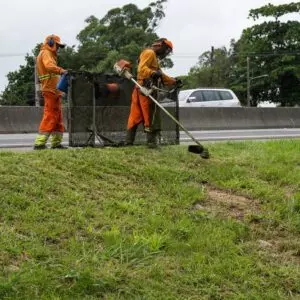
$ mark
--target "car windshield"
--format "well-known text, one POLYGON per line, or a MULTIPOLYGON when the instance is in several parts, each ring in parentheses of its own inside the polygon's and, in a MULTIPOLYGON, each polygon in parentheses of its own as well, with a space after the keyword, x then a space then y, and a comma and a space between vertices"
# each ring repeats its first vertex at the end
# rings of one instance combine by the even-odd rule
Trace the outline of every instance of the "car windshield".
POLYGON ((179 96, 178 97, 179 101, 184 101, 188 95, 189 95, 191 91, 187 90, 184 90, 179 92, 179 96))

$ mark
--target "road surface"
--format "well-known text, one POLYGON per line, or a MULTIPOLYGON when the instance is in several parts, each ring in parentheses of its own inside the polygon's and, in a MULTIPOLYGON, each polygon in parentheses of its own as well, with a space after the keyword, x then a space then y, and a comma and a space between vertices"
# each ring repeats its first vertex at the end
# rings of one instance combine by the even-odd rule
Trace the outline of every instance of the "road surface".
MULTIPOLYGON (((219 141, 242 140, 272 139, 295 138, 300 138, 300 128, 298 129, 270 129, 248 130, 229 130, 207 131, 193 131, 192 134, 200 141, 219 141)), ((36 134, 0 134, 0 148, 17 148, 32 147, 36 134)), ((181 142, 189 142, 190 138, 184 133, 181 133, 181 142)), ((69 135, 65 134, 63 144, 68 145, 68 136, 69 135)))

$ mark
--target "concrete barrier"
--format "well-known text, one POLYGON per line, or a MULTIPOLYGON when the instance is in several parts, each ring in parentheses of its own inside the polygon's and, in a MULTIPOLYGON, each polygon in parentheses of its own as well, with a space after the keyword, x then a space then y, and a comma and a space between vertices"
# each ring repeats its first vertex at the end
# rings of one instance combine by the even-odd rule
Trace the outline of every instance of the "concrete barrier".
MULTIPOLYGON (((33 133, 38 131, 39 125, 42 119, 43 111, 43 107, 9 106, 0 106, 0 134, 11 133, 33 133)), ((67 124, 67 109, 64 109, 64 121, 65 127, 67 124)))
POLYGON ((244 107, 240 108, 233 108, 225 107, 221 108, 213 107, 208 107, 204 108, 180 108, 180 121, 190 130, 202 130, 249 129, 281 128, 300 128, 300 108, 248 108, 244 107))
MULTIPOLYGON (((283 128, 300 128, 300 108, 214 108, 180 108, 180 121, 190 130, 200 130, 245 129, 283 128)), ((33 107, 14 107, 2 106, 0 109, 0 133, 32 133, 37 132, 42 116, 43 108, 33 107)), ((67 108, 64 108, 64 122, 66 128, 67 126, 67 108)), ((116 120, 117 118, 112 118, 116 120)))

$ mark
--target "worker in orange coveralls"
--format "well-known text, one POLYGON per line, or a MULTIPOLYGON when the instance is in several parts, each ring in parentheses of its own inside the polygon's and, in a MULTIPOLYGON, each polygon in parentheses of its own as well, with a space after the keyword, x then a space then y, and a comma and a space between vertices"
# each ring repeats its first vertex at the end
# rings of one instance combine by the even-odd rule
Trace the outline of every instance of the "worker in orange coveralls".
POLYGON ((61 75, 67 72, 67 71, 57 65, 57 53, 60 48, 64 48, 65 44, 61 43, 61 38, 55 35, 51 35, 46 37, 39 54, 37 58, 37 70, 42 92, 44 99, 44 113, 42 121, 39 128, 39 133, 35 140, 34 149, 37 150, 46 149, 46 143, 51 134, 51 149, 64 149, 65 147, 61 145, 63 136, 64 128, 62 113, 61 98, 62 94, 56 87, 61 75))
MULTIPOLYGON (((125 144, 128 145, 133 145, 135 138, 138 125, 143 123, 145 131, 147 135, 147 144, 149 148, 156 148, 158 136, 161 130, 161 125, 159 109, 151 99, 141 93, 140 89, 136 86, 133 91, 132 96, 130 113, 127 126, 127 134, 125 144)), ((168 76, 161 71, 158 60, 164 58, 173 51, 173 46, 172 42, 164 38, 161 38, 153 43, 151 47, 144 49, 140 55, 139 60, 137 74, 137 79, 138 83, 146 87, 150 80, 154 85, 158 86, 160 81, 164 85, 176 85, 177 80, 168 76)))

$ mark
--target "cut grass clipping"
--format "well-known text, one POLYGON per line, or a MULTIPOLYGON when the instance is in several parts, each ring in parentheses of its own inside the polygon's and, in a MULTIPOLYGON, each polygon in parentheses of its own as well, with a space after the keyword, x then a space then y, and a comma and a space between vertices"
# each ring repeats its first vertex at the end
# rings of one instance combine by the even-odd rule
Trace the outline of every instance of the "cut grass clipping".
POLYGON ((149 150, 143 147, 103 149, 88 149, 18 153, 0 152, 0 299, 288 299, 300 299, 300 141, 271 141, 266 142, 239 142, 210 145, 211 159, 207 161, 188 153, 185 147, 164 147, 161 151, 149 150))

